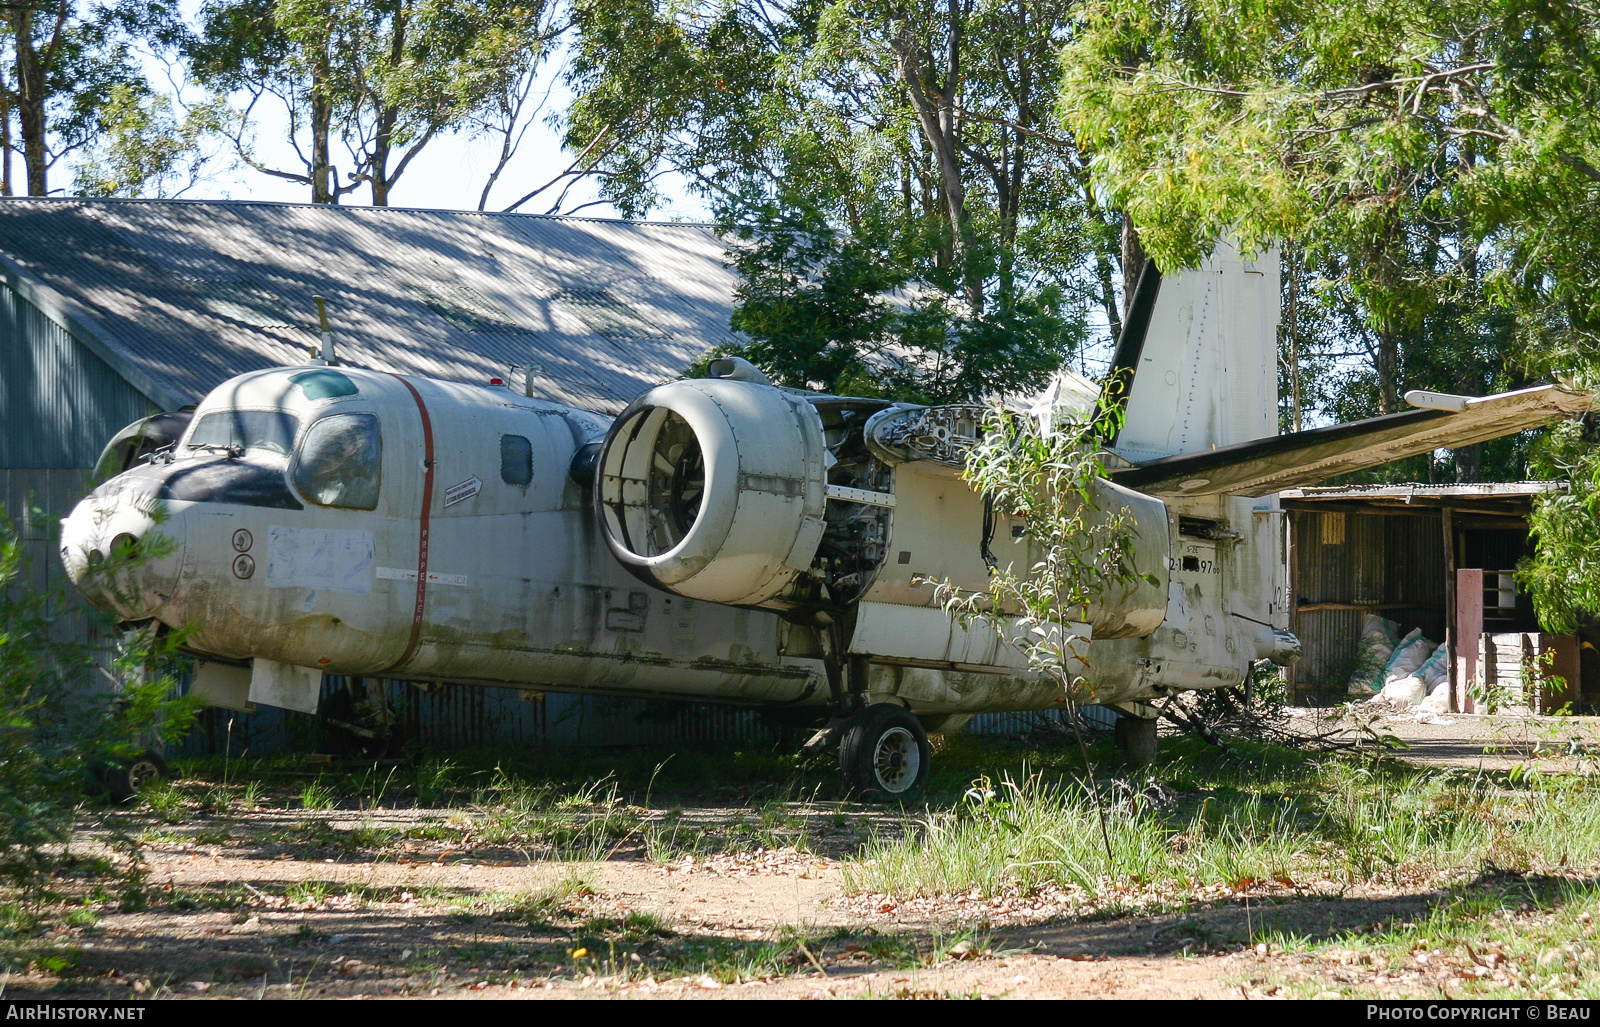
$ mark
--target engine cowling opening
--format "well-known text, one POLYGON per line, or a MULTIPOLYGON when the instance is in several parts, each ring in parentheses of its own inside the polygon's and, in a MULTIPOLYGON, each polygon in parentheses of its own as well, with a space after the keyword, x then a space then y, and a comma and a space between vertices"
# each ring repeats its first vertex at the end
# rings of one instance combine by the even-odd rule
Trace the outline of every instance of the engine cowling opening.
POLYGON ((823 423, 807 401, 766 385, 728 378, 673 382, 642 395, 615 422, 602 449, 595 483, 604 534, 613 554, 639 578, 684 596, 722 603, 788 609, 796 605, 790 593, 797 577, 811 566, 825 527, 826 489, 823 423))

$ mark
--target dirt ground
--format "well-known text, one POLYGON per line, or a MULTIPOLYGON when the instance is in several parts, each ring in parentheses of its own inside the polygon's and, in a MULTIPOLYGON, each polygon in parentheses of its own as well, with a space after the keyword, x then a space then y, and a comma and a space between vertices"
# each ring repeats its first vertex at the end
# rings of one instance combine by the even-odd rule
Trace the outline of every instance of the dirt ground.
MULTIPOLYGON (((891 896, 848 896, 838 861, 789 851, 761 852, 660 866, 641 861, 516 865, 440 854, 407 862, 351 860, 294 852, 255 852, 247 845, 156 844, 147 853, 157 899, 239 884, 271 897, 300 882, 326 882, 333 898, 318 903, 265 901, 276 908, 246 912, 204 909, 112 913, 86 931, 65 930, 58 941, 77 943, 77 961, 66 974, 35 971, 9 979, 4 997, 324 997, 556 998, 647 997, 762 998, 904 997, 1268 998, 1252 986, 1282 957, 1240 946, 1248 918, 1330 931, 1427 910, 1430 895, 1261 891, 1185 914, 1083 921, 1055 916, 1047 903, 900 901, 891 896), (651 912, 669 935, 755 950, 790 935, 815 938, 801 964, 725 983, 705 974, 655 975, 596 948, 577 957, 585 931, 482 914, 450 902, 468 897, 539 893, 577 872, 593 892, 575 896, 566 921, 621 922, 632 913, 651 912), (874 953, 874 939, 908 939, 914 955, 874 953)), ((412 810, 402 819, 419 823, 443 811, 412 810)))
MULTIPOLYGON (((585 862, 537 862, 511 845, 453 851, 426 830, 462 815, 451 809, 308 810, 270 799, 253 812, 198 816, 141 845, 152 898, 140 909, 105 913, 92 923, 60 927, 47 943, 67 957, 38 963, 0 982, 2 997, 474 998, 803 998, 886 997, 1273 998, 1285 974, 1331 979, 1337 970, 1245 942, 1267 927, 1312 937, 1426 915, 1442 894, 1422 888, 1353 888, 1328 882, 1256 883, 1173 914, 1090 917, 1044 898, 911 900, 857 892, 842 861, 868 833, 895 833, 909 816, 838 802, 788 803, 782 815, 808 824, 809 851, 759 848, 653 863, 643 846, 621 847, 609 859, 585 862), (361 830, 404 841, 356 851, 326 844, 331 835, 361 830)), ((1398 716, 1367 724, 1405 740, 1406 758, 1443 765, 1492 769, 1544 745, 1552 769, 1568 769, 1583 745, 1600 745, 1600 723, 1569 718, 1550 724, 1448 715, 1429 722, 1398 716)), ((707 804, 639 811, 648 820, 671 816, 711 825, 749 815, 750 811, 707 804)), ((1419 977, 1396 992, 1448 995, 1448 981, 1419 977)), ((127 829, 155 820, 131 811, 111 817, 127 829)), ((1292 719, 1317 732, 1330 727, 1309 713, 1292 719)))
POLYGON ((1346 738, 1362 735, 1361 722, 1378 734, 1390 733, 1406 745, 1395 753, 1405 759, 1425 765, 1503 771, 1525 761, 1546 771, 1576 770, 1583 759, 1600 755, 1600 717, 1495 716, 1451 713, 1435 715, 1412 712, 1374 703, 1356 706, 1357 716, 1328 719, 1335 711, 1322 709, 1290 709, 1289 727, 1311 735, 1339 729, 1346 738))

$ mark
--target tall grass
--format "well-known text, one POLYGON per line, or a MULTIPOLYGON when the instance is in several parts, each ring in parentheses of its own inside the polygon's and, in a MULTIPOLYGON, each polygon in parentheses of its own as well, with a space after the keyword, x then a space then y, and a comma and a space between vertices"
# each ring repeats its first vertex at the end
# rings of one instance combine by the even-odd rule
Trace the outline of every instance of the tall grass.
POLYGON ((615 780, 592 781, 570 789, 551 784, 532 784, 498 771, 490 785, 475 795, 471 832, 474 840, 487 844, 523 848, 546 858, 569 860, 605 860, 640 824, 638 812, 622 800, 615 780))
POLYGON ((1111 858, 1108 864, 1091 798, 1079 781, 1033 773, 976 782, 961 806, 926 816, 914 831, 901 839, 873 842, 845 872, 851 889, 904 896, 971 893, 991 896, 1060 887, 1095 902, 1151 901, 1213 888, 1235 889, 1259 882, 1293 883, 1439 880, 1491 866, 1520 872, 1555 867, 1600 867, 1600 791, 1579 780, 1514 788, 1483 775, 1379 770, 1329 759, 1281 788, 1225 787, 1162 806, 1135 792, 1108 800, 1111 858))

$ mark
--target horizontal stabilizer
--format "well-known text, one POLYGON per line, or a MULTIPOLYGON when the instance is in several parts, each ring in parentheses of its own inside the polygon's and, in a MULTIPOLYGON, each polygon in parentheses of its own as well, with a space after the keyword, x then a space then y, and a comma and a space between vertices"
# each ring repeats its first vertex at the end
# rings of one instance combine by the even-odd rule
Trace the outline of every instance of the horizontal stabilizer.
POLYGON ((1284 489, 1310 485, 1335 476, 1441 448, 1454 449, 1530 429, 1593 409, 1594 398, 1561 386, 1546 385, 1464 401, 1464 409, 1417 409, 1340 425, 1260 439, 1217 449, 1144 461, 1131 468, 1108 472, 1118 484, 1155 496, 1267 495, 1284 489))

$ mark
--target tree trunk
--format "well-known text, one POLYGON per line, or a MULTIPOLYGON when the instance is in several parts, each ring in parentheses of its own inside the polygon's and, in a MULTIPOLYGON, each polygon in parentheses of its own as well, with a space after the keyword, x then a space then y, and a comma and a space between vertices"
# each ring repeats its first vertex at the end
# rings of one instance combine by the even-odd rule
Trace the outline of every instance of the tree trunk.
POLYGON ((1143 269, 1146 258, 1137 230, 1129 216, 1124 213, 1122 221, 1122 255, 1121 262, 1123 274, 1123 319, 1125 320, 1134 297, 1139 276, 1143 269))
MULTIPOLYGON (((393 105, 385 105, 381 95, 371 95, 369 90, 369 98, 377 116, 370 166, 366 169, 372 187, 372 206, 388 206, 393 180, 389 175, 388 165, 393 145, 394 131, 399 115, 393 105)), ((404 65, 409 13, 407 6, 402 4, 395 9, 389 56, 393 69, 404 65)))
POLYGON ((12 95, 8 88, 0 85, 0 194, 9 197, 13 195, 12 176, 12 164, 13 142, 11 124, 12 95))
POLYGON ((954 109, 955 93, 960 84, 961 11, 960 0, 949 0, 950 33, 945 81, 936 95, 930 95, 922 54, 909 24, 902 22, 896 31, 891 44, 896 56, 896 70, 909 98, 923 133, 935 158, 952 240, 954 270, 962 282, 965 301, 972 316, 981 315, 984 304, 984 289, 981 277, 973 265, 971 229, 958 149, 959 127, 954 109))
POLYGON ((311 170, 312 200, 313 204, 330 204, 336 201, 337 182, 333 181, 333 172, 330 159, 330 141, 332 114, 331 83, 331 62, 328 51, 330 35, 325 31, 311 62, 310 114, 312 138, 312 165, 311 170))
POLYGON ((1379 326, 1376 369, 1378 379, 1379 407, 1380 414, 1390 414, 1398 411, 1398 398, 1399 328, 1387 319, 1379 326))
POLYGON ((10 18, 16 56, 17 104, 29 196, 43 196, 48 194, 47 175, 48 166, 46 102, 46 67, 33 39, 34 11, 24 6, 11 9, 10 18))
POLYGON ((389 205, 389 198, 392 182, 388 176, 388 165, 393 135, 393 127, 396 117, 393 110, 383 112, 379 119, 369 166, 366 170, 372 191, 372 206, 385 207, 389 205))
POLYGON ((1303 430, 1301 382, 1299 352, 1298 298, 1300 269, 1295 249, 1291 245, 1284 254, 1288 267, 1289 277, 1288 323, 1287 334, 1289 352, 1288 357, 1291 397, 1291 431, 1296 432, 1303 430))

